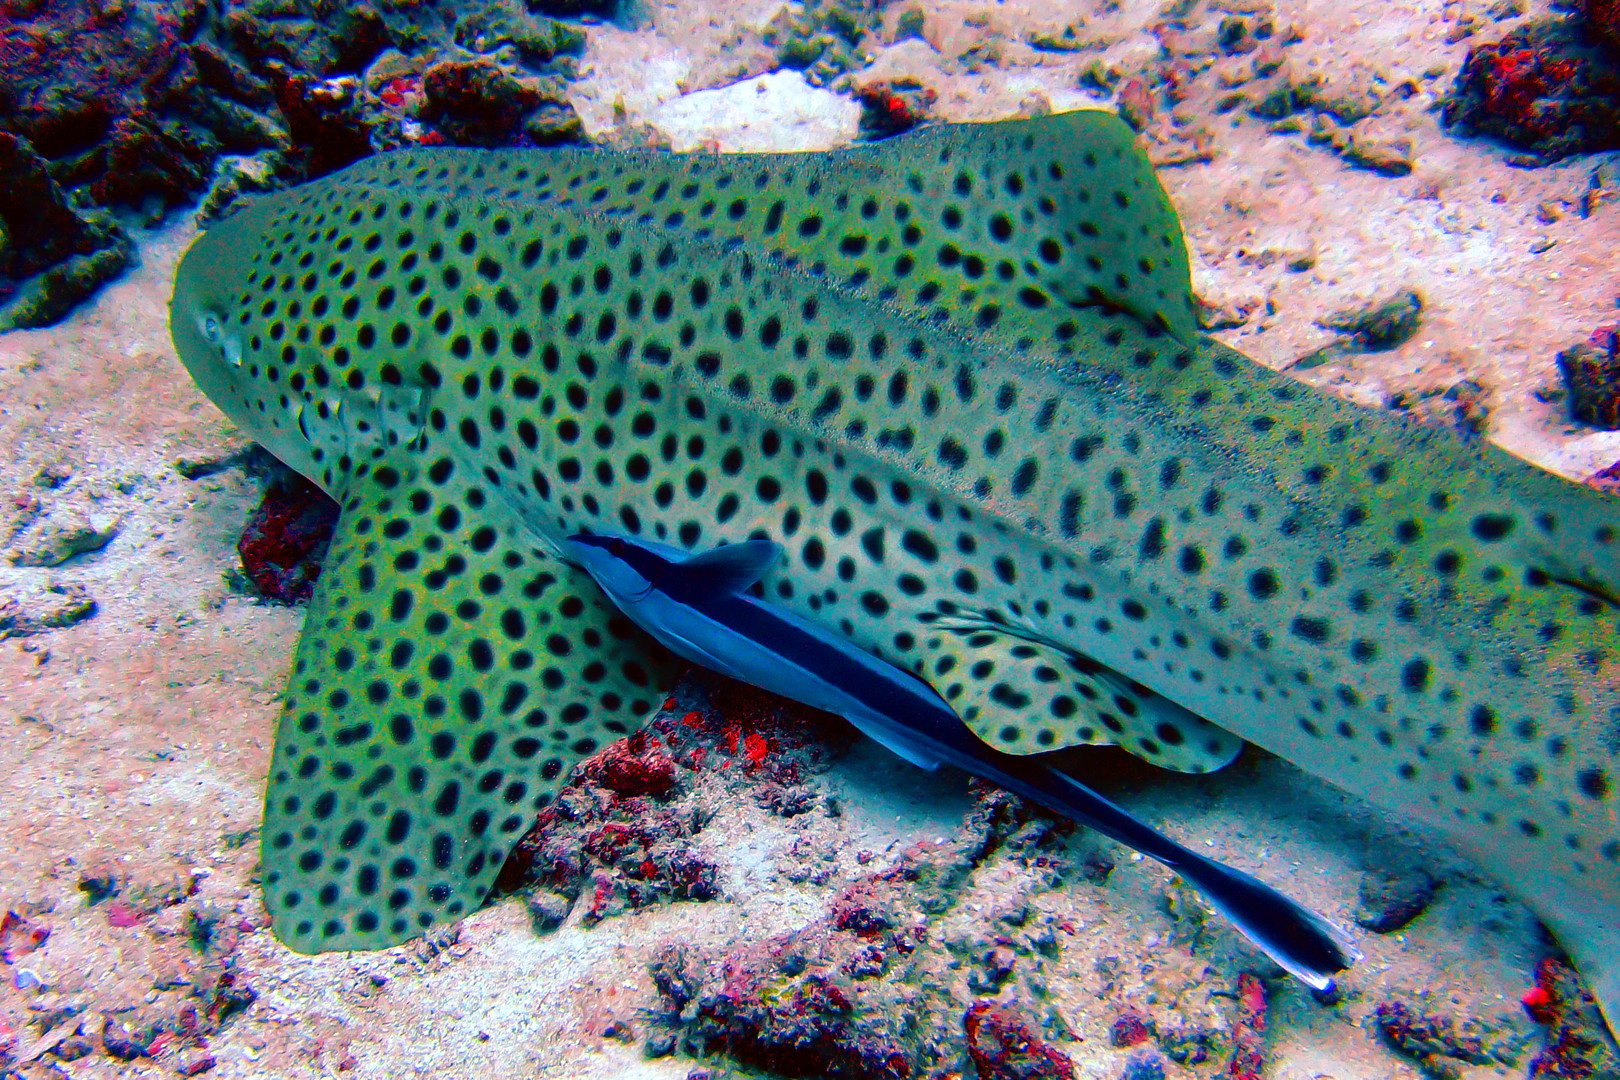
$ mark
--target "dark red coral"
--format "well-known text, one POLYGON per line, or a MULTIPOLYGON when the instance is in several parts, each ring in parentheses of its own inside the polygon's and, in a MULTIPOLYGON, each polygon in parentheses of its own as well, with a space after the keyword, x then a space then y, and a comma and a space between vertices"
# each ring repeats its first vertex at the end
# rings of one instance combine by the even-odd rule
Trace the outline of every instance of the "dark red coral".
POLYGON ((1525 24, 1498 42, 1474 46, 1443 104, 1443 120, 1464 135, 1483 134, 1498 137, 1548 160, 1620 147, 1620 63, 1584 35, 1578 25, 1569 19, 1548 19, 1525 24))
POLYGON ((208 185, 217 148, 210 137, 199 137, 178 121, 163 121, 141 108, 114 122, 105 147, 106 171, 90 188, 92 197, 102 204, 120 203, 139 208, 149 198, 159 199, 165 207, 190 204, 208 185))
POLYGON ((76 0, 41 0, 29 4, 7 4, 14 17, 0 20, 0 126, 25 136, 48 158, 81 151, 100 141, 118 119, 143 105, 167 83, 184 56, 184 43, 195 33, 206 6, 199 0, 138 0, 123 4, 99 4, 76 0))
POLYGON ((309 178, 326 175, 371 154, 371 124, 360 105, 355 81, 324 82, 302 75, 282 71, 275 74, 274 97, 285 119, 304 175, 309 178))
POLYGON ((1558 354, 1557 360, 1569 394, 1570 413, 1575 420, 1607 430, 1620 429, 1620 325, 1598 327, 1586 341, 1558 354))
POLYGON ((1048 1045, 1011 1004, 994 1001, 979 1001, 967 1010, 963 1022, 969 1053, 981 1080, 1073 1080, 1074 1068, 1068 1056, 1048 1045))
POLYGON ((583 782, 597 785, 623 796, 649 796, 660 799, 670 794, 677 782, 677 765, 660 740, 650 736, 645 729, 613 744, 581 766, 580 777, 583 782))
POLYGON ((1561 960, 1546 957, 1537 965, 1535 986, 1524 995, 1523 1002, 1531 1017, 1547 1028, 1547 1044, 1531 1063, 1530 1080, 1579 1080, 1620 1074, 1620 1055, 1608 1034, 1594 998, 1581 984, 1573 968, 1561 960))
POLYGON ((269 485, 261 503, 246 523, 237 548, 249 581, 265 596, 285 603, 301 603, 310 597, 337 520, 339 507, 329 496, 299 474, 286 471, 269 485))
POLYGON ((860 130, 862 139, 879 140, 911 130, 926 119, 932 106, 937 99, 936 92, 913 82, 893 80, 872 82, 859 86, 855 92, 861 107, 860 130))
POLYGON ((1135 1010, 1127 1010, 1114 1019, 1110 1029, 1110 1043, 1117 1048, 1133 1047, 1152 1039, 1154 1032, 1154 1021, 1135 1010))
POLYGON ((888 880, 883 878, 872 878, 852 883, 833 901, 831 915, 834 927, 839 930, 848 931, 862 937, 871 938, 893 927, 885 903, 890 888, 888 880))
POLYGON ((498 892, 538 886, 574 900, 588 890, 586 920, 596 921, 623 907, 636 908, 667 900, 705 900, 718 895, 717 868, 695 845, 704 815, 665 807, 666 801, 688 795, 697 782, 714 783, 728 797, 769 786, 784 789, 798 784, 806 771, 823 767, 848 731, 840 722, 787 706, 783 700, 751 687, 714 677, 709 708, 680 710, 672 698, 645 728, 579 764, 574 782, 543 810, 509 855, 496 886, 498 892))
POLYGON ((1577 6, 1586 20, 1587 26, 1596 37, 1608 43, 1613 49, 1620 50, 1620 0, 1577 0, 1577 6))
POLYGON ((541 105, 542 97, 536 89, 488 60, 444 60, 424 72, 422 118, 434 123, 457 145, 497 147, 514 143, 521 133, 524 119, 541 105))

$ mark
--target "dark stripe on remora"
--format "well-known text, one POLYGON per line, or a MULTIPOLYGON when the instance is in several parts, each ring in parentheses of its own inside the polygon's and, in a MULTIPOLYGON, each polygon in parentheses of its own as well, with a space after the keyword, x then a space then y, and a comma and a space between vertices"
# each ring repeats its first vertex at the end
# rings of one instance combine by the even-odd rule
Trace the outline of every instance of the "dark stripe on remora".
POLYGON ((774 612, 769 605, 736 593, 717 595, 708 589, 689 587, 679 563, 617 536, 576 535, 570 539, 602 549, 625 563, 667 596, 741 636, 765 646, 785 660, 843 692, 878 715, 892 719, 920 735, 978 759, 992 753, 922 681, 874 656, 868 668, 847 651, 859 648, 851 644, 841 647, 774 612))
POLYGON ((751 597, 732 594, 688 604, 692 609, 748 639, 768 647, 772 652, 853 698, 877 715, 889 718, 924 737, 978 757, 985 748, 970 734, 971 744, 962 739, 970 730, 920 680, 874 656, 870 668, 847 652, 857 646, 840 647, 786 619, 751 597))

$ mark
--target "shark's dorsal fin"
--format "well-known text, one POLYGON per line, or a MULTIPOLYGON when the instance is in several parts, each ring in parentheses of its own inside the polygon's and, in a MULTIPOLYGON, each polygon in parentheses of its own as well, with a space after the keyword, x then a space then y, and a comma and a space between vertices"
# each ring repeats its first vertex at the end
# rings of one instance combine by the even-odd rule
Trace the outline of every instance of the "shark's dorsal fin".
POLYGON ((679 591, 683 599, 689 601, 739 593, 751 586, 781 557, 782 548, 775 541, 755 539, 726 545, 686 558, 678 564, 679 581, 670 583, 670 591, 679 591))
POLYGON ((738 224, 740 237, 866 289, 892 293, 895 302, 1012 343, 1025 336, 1049 336, 1056 325, 1072 321, 1081 328, 1059 342, 1105 333, 1128 319, 1148 336, 1132 333, 1130 343, 1100 340, 1090 352, 1118 353, 1124 370, 1134 370, 1132 355, 1144 348, 1176 354, 1197 340, 1188 256, 1177 215, 1130 127, 1111 111, 1083 110, 1017 121, 939 126, 904 138, 862 145, 814 159, 804 155, 766 156, 787 188, 838 195, 821 201, 793 227, 772 228, 772 199, 759 199, 759 222, 746 215, 738 224), (952 305, 935 300, 941 288, 965 300, 952 305), (928 272, 912 272, 912 261, 921 261, 928 272), (895 213, 874 210, 897 202, 895 213))

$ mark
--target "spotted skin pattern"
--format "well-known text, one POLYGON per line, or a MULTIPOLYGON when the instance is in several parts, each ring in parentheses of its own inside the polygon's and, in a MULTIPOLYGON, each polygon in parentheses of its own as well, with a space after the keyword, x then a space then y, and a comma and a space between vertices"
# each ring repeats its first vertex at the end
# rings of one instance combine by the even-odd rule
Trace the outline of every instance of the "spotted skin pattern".
MULTIPOLYGON (((380 466, 418 477, 437 454, 486 497, 477 514, 527 560, 578 530, 629 532, 696 549, 767 536, 790 554, 764 581, 764 595, 930 680, 990 744, 1019 753, 1094 741, 1112 717, 1127 748, 1194 768, 1229 757, 1240 735, 1330 781, 1437 826, 1537 908, 1611 1004, 1620 967, 1620 846, 1615 679, 1616 514, 1612 503, 1489 447, 1319 395, 1193 332, 1185 253, 1174 214, 1126 129, 1113 117, 1084 113, 993 125, 947 127, 837 154, 700 157, 642 154, 425 151, 387 155, 255 205, 198 240, 178 272, 172 321, 178 349, 205 392, 275 452, 345 502, 339 545, 351 545, 380 466)), ((359 790, 332 768, 370 753, 396 770, 368 804, 430 812, 405 775, 416 751, 387 743, 381 716, 351 694, 342 707, 290 703, 280 739, 311 709, 324 736, 369 719, 372 742, 320 748, 313 777, 272 774, 270 800, 359 790)), ((350 868, 309 936, 287 909, 304 840, 280 852, 267 829, 267 897, 280 936, 298 948, 372 947, 400 940, 350 868)), ((349 635, 307 631, 298 659, 328 678, 349 635)), ((425 892, 413 892, 404 915, 410 927, 454 914, 425 892)), ((553 791, 529 772, 526 799, 553 791)), ((521 725, 490 724, 509 747, 521 725)), ((467 630, 495 640, 482 615, 467 630)), ((589 588, 559 571, 573 597, 589 588)))

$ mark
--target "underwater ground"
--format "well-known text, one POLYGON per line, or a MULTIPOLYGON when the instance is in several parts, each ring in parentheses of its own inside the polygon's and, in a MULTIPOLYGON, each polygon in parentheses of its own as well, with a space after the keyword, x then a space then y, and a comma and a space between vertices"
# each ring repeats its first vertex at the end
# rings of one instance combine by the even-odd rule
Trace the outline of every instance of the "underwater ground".
POLYGON ((327 7, 310 3, 0 0, 0 326, 0 475, 0 1076, 934 1077, 1272 1077, 1288 1080, 1620 1075, 1611 1049, 1536 919, 1430 837, 1257 751, 1207 778, 1158 774, 1111 751, 1074 755, 1074 770, 1171 835, 1269 881, 1354 931, 1366 957, 1326 999, 1286 977, 1157 865, 960 777, 915 771, 833 721, 697 675, 684 679, 643 732, 598 754, 513 856, 507 897, 431 938, 377 953, 297 956, 271 937, 257 885, 258 829, 276 714, 302 609, 261 596, 264 549, 307 555, 319 516, 189 381, 165 328, 172 269, 205 212, 397 145, 597 143, 693 150, 823 149, 933 121, 982 121, 1078 108, 1117 107, 1139 131, 1184 222, 1206 328, 1229 344, 1326 391, 1477 434, 1579 482, 1618 484, 1620 392, 1620 10, 1611 2, 1308 0, 867 3, 728 0, 609 9, 581 0, 327 7))

